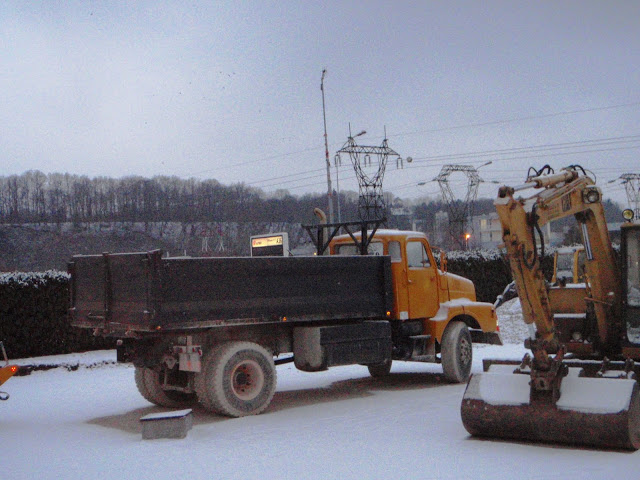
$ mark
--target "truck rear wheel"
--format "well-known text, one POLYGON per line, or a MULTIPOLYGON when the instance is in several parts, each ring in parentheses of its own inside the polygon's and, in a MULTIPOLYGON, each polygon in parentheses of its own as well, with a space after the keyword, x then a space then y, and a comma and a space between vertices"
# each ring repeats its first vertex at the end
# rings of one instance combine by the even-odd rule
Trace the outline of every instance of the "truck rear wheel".
POLYGON ((195 395, 173 390, 163 390, 160 378, 160 372, 150 368, 142 367, 135 367, 135 379, 136 385, 140 393, 145 399, 154 404, 160 406, 173 408, 191 405, 196 399, 195 395))
POLYGON ((442 341, 441 356, 444 376, 451 382, 456 383, 466 382, 470 375, 472 363, 472 345, 471 336, 465 323, 461 321, 451 321, 443 333, 442 341))
POLYGON ((221 346, 209 352, 203 360, 203 369, 196 381, 196 388, 199 400, 206 409, 226 416, 237 417, 259 414, 268 406, 275 392, 276 384, 276 371, 272 355, 260 345, 250 342, 233 342, 221 346))

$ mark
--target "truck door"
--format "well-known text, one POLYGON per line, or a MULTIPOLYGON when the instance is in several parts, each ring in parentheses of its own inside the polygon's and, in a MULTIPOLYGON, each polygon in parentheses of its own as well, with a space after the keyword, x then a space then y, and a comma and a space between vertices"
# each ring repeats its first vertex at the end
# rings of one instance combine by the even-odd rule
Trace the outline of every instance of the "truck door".
POLYGON ((409 318, 428 318, 434 316, 438 310, 439 306, 436 266, 432 258, 430 257, 424 244, 419 238, 415 240, 409 240, 406 245, 407 256, 407 273, 409 300, 409 318))

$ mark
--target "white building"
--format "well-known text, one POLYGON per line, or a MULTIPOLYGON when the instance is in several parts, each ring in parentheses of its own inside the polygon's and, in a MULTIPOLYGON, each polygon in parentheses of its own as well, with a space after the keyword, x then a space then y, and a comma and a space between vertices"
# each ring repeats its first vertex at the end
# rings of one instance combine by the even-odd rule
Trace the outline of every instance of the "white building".
MULTIPOLYGON (((480 248, 489 249, 494 248, 503 243, 502 236, 502 227, 497 213, 493 213, 474 216, 472 220, 473 229, 469 243, 470 248, 480 248)), ((550 223, 542 227, 545 246, 555 245, 562 241, 559 235, 551 230, 551 225, 550 223)))
POLYGON ((495 248, 502 243, 502 228, 497 213, 492 213, 475 216, 472 218, 472 232, 469 244, 471 248, 495 248))

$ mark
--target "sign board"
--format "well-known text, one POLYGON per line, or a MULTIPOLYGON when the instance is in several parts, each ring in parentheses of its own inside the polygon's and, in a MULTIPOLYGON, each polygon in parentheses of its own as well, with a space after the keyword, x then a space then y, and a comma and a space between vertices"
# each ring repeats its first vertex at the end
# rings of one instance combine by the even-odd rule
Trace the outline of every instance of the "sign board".
POLYGON ((289 246, 288 235, 285 231, 284 232, 276 233, 253 236, 250 238, 251 244, 251 256, 289 256, 289 246))

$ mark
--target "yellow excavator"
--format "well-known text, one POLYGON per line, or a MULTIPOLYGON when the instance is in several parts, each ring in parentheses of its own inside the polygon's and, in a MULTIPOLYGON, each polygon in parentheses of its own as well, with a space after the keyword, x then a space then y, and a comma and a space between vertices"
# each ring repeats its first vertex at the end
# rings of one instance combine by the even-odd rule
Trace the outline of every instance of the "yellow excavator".
POLYGON ((634 361, 640 358, 640 224, 633 223, 633 212, 625 209, 621 233, 620 267, 612 246, 601 201, 602 195, 591 176, 580 166, 570 166, 556 173, 548 165, 528 177, 522 185, 501 187, 494 203, 502 226, 504 245, 522 307, 524 321, 535 327, 535 334, 524 342, 530 351, 521 362, 485 361, 484 373, 473 375, 468 382, 461 406, 462 421, 467 431, 475 436, 632 450, 640 449, 640 402, 636 375, 640 376, 640 371, 634 361), (549 222, 572 215, 581 229, 585 254, 585 283, 569 285, 553 285, 545 280, 540 263, 545 248, 541 227, 549 222), (528 197, 520 197, 525 190, 534 190, 528 197))
MULTIPOLYGON (((5 366, 0 368, 0 386, 6 382, 10 378, 18 372, 19 368, 17 365, 12 365, 9 363, 5 348, 3 342, 0 341, 0 349, 4 358, 5 366)), ((9 400, 9 394, 5 392, 0 392, 0 401, 9 400)))

